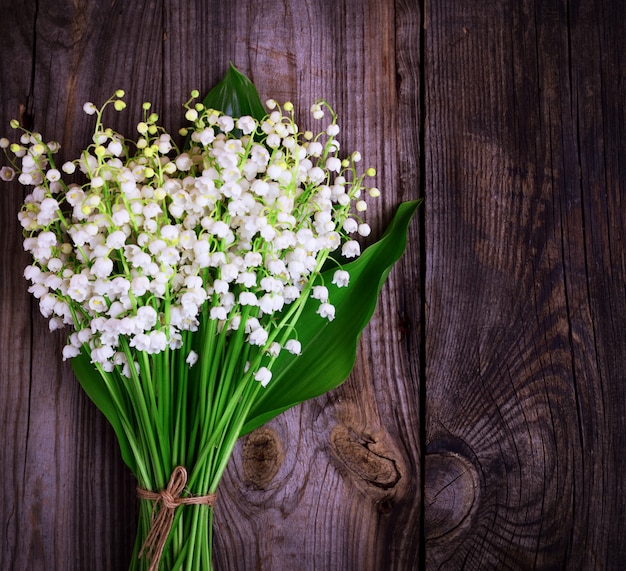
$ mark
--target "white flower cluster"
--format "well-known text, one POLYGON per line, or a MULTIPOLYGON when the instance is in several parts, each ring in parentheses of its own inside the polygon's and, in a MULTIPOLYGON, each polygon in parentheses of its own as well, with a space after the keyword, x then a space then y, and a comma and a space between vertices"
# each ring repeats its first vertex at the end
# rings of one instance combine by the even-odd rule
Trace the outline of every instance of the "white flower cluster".
MULTIPOLYGON (((24 248, 32 254, 33 262, 24 273, 52 330, 71 324, 74 329, 63 352, 64 358, 75 357, 83 346, 88 346, 92 360, 108 372, 117 366, 128 376, 134 352, 154 353, 182 347, 183 331, 196 331, 203 319, 217 320, 221 330, 234 331, 244 327, 247 343, 274 358, 282 349, 299 354, 299 341, 275 330, 288 305, 309 296, 319 301, 318 314, 329 320, 336 316, 326 286, 313 283, 329 253, 340 250, 346 259, 360 254, 359 244, 350 234, 368 235, 370 230, 360 217, 366 207, 361 190, 378 197, 378 189, 363 187, 364 176, 374 175, 373 168, 357 176, 358 152, 339 160, 336 117, 328 105, 319 101, 310 109, 317 120, 330 113, 331 120, 319 134, 298 131, 292 105, 267 101, 271 112, 261 122, 247 116, 236 119, 189 100, 185 105, 192 127, 184 132, 190 144, 180 152, 169 135, 157 124, 158 116, 144 103, 144 120, 137 125, 138 139, 131 142, 102 125, 102 113, 109 102, 121 111, 123 92, 119 91, 100 109, 87 102, 84 111, 97 117, 93 143, 76 159, 56 168, 54 158, 60 145, 43 141, 41 134, 24 131, 18 144, 0 138, 0 147, 12 151, 12 166, 0 169, 0 177, 10 181, 17 172, 20 184, 33 187, 19 215, 25 234, 24 248), (64 175, 82 176, 83 184, 64 182, 64 175)), ((332 282, 339 287, 348 286, 349 272, 338 268, 332 282)), ((254 377, 266 385, 272 372, 261 366, 254 377)), ((199 356, 192 350, 186 360, 191 367, 199 356)))

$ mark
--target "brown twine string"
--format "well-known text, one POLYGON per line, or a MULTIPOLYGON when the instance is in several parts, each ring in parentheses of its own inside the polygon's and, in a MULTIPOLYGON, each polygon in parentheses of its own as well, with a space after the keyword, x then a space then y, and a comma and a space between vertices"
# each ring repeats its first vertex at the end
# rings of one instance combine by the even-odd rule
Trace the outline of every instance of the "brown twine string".
POLYGON ((177 466, 172 473, 167 488, 158 492, 154 492, 137 487, 137 496, 143 500, 154 501, 152 512, 151 526, 139 553, 139 558, 145 555, 150 562, 149 571, 157 571, 165 544, 172 525, 176 508, 182 505, 204 505, 213 506, 216 498, 216 494, 210 494, 203 496, 195 496, 181 497, 187 482, 187 470, 181 466, 177 466))

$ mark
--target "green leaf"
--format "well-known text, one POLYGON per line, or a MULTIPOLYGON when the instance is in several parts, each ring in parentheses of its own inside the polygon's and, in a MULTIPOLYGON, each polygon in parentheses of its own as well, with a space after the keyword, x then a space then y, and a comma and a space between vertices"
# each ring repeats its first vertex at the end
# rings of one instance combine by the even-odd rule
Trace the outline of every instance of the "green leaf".
POLYGON ((243 435, 257 428, 289 408, 338 387, 348 376, 354 365, 358 340, 375 309, 379 293, 393 265, 405 251, 408 226, 421 200, 401 203, 394 218, 381 239, 363 252, 358 259, 342 267, 351 274, 348 288, 338 288, 331 283, 336 267, 323 272, 320 280, 328 287, 330 300, 337 310, 334 321, 325 321, 316 313, 320 301, 309 298, 296 325, 297 336, 302 346, 302 353, 298 358, 283 351, 274 363, 272 380, 253 406, 241 433, 243 435))
POLYGON ((104 415, 112 426, 117 437, 121 451, 122 457, 124 461, 134 474, 135 472, 135 463, 130 444, 122 425, 117 408, 104 380, 99 372, 91 362, 90 358, 83 350, 77 357, 73 358, 71 362, 73 370, 77 378, 83 389, 96 406, 104 415))
POLYGON ((223 79, 208 93, 203 102, 206 108, 214 109, 232 117, 237 118, 244 116, 251 116, 259 121, 265 117, 267 113, 262 103, 255 87, 249 79, 235 68, 231 63, 228 71, 223 79))

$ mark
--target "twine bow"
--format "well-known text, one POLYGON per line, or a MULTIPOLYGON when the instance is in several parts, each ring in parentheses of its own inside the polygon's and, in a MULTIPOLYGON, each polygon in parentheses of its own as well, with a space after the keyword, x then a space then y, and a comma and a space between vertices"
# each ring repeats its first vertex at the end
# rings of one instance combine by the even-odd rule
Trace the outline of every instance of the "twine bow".
POLYGON ((182 505, 204 505, 213 506, 217 494, 210 494, 203 496, 195 496, 181 497, 187 482, 187 470, 181 466, 177 466, 172 473, 166 488, 158 492, 154 492, 137 487, 137 495, 140 499, 154 501, 152 512, 151 526, 139 553, 139 558, 145 555, 150 562, 149 571, 157 571, 165 544, 172 525, 176 508, 182 505))

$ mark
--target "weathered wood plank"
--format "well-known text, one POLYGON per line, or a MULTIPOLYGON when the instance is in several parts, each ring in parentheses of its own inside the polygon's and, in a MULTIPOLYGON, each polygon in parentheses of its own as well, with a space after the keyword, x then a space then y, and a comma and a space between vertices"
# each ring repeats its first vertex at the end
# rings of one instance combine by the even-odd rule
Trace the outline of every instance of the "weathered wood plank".
MULTIPOLYGON (((288 413, 271 423, 261 441, 268 440, 267 462, 277 474, 268 485, 258 485, 257 454, 265 455, 255 437, 242 443, 222 485, 220 506, 216 511, 216 560, 220 569, 247 569, 256 563, 260 568, 337 569, 417 569, 419 522, 419 453, 417 383, 417 335, 401 344, 397 299, 405 296, 404 312, 416 311, 417 287, 407 289, 405 283, 416 284, 418 248, 414 248, 403 274, 396 273, 380 304, 376 319, 364 337, 357 366, 350 382, 332 395, 288 413)), ((316 97, 324 96, 341 116, 343 149, 359 149, 367 160, 379 167, 379 184, 386 196, 369 220, 386 219, 400 200, 418 197, 417 146, 409 143, 417 133, 416 70, 407 65, 418 49, 418 37, 405 29, 403 38, 395 43, 393 31, 398 23, 413 30, 418 20, 417 4, 408 5, 395 15, 392 3, 300 3, 297 10, 289 3, 257 3, 252 14, 236 2, 220 16, 232 23, 237 43, 229 49, 244 61, 249 60, 249 72, 263 96, 293 100, 301 109, 307 109, 316 97), (397 93, 396 71, 406 83, 405 92, 397 93), (404 69, 397 71, 396 48, 404 59, 404 69), (398 116, 401 104, 408 117, 398 116)), ((245 70, 240 60, 234 62, 245 70)))
MULTIPOLYGON (((65 335, 58 333, 50 334, 45 320, 39 316, 35 305, 23 300, 11 308, 16 318, 10 322, 12 330, 2 337, 3 357, 10 363, 30 362, 30 370, 26 379, 11 375, 8 394, 19 397, 19 406, 13 409, 17 415, 13 447, 23 455, 23 466, 19 486, 4 482, 3 497, 19 493, 18 517, 11 521, 15 530, 15 539, 1 555, 9 559, 4 569, 121 569, 126 568, 134 539, 137 503, 134 494, 134 483, 121 461, 112 432, 78 386, 67 363, 62 364, 60 357, 65 335), (13 340, 21 338, 32 345, 23 349, 10 349, 13 340)), ((55 2, 36 6, 30 2, 29 17, 9 9, 3 22, 7 28, 34 30, 34 35, 26 49, 12 46, 18 59, 34 47, 33 90, 29 101, 33 127, 52 139, 60 141, 69 159, 87 142, 93 125, 81 109, 85 100, 105 101, 118 86, 129 90, 129 104, 138 108, 143 98, 158 95, 147 67, 139 65, 135 71, 123 61, 135 48, 148 60, 157 50, 146 42, 160 42, 151 35, 150 11, 134 10, 131 5, 122 9, 114 3, 97 5, 85 2, 55 2), (125 52, 113 40, 117 37, 130 39, 125 52), (132 21, 143 21, 146 25, 137 32, 133 28, 132 21)), ((12 261, 3 267, 12 287, 24 291, 27 285, 21 277, 25 261, 19 246, 6 253, 12 261)), ((12 200, 2 212, 7 219, 1 230, 17 237, 21 234, 15 217, 19 206, 12 200)), ((31 64, 16 68, 11 72, 31 84, 31 64)), ((3 131, 16 113, 14 108, 6 107, 3 131)), ((24 89, 15 89, 10 97, 24 103, 24 89)), ((11 88, 3 78, 2 93, 11 88)), ((132 125, 127 119, 126 130, 132 125)), ((159 75, 153 64, 152 72, 159 75)))
MULTIPOLYGON (((0 547, 0 567, 8 569, 19 568, 14 564, 18 561, 17 544, 22 540, 20 532, 33 514, 29 512, 28 499, 32 492, 25 487, 24 476, 29 466, 27 459, 28 451, 26 446, 30 408, 30 393, 31 343, 30 328, 31 312, 29 295, 26 290, 26 283, 21 276, 27 258, 22 252, 22 240, 15 217, 23 198, 21 191, 9 192, 2 188, 2 207, 0 211, 0 238, 2 246, 0 250, 0 317, 0 390, 2 394, 0 409, 0 464, 2 487, 0 494, 0 511, 2 515, 3 531, 0 547)), ((32 57, 34 5, 23 4, 17 9, 9 10, 7 6, 0 7, 0 18, 3 22, 10 21, 14 24, 5 31, 2 45, 10 47, 10 57, 0 57, 0 76, 2 80, 2 104, 0 108, 0 122, 6 131, 10 119, 19 115, 22 105, 24 114, 30 91, 30 70, 32 57)), ((34 543, 43 541, 39 528, 33 525, 30 540, 34 543)))
MULTIPOLYGON (((287 3, 145 1, 128 3, 97 2, 26 3, 25 14, 5 5, 3 24, 14 33, 3 39, 11 56, 26 62, 0 78, 5 126, 28 91, 33 41, 35 46, 33 117, 35 128, 60 141, 69 157, 87 141, 92 122, 80 112, 84 100, 103 101, 117 88, 126 89, 128 109, 109 116, 111 127, 132 134, 142 100, 151 100, 168 130, 176 130, 182 119, 181 103, 193 87, 205 91, 221 78, 230 59, 256 82, 263 97, 290 99, 306 111, 316 96, 327 97, 341 117, 343 148, 361 150, 367 162, 379 168, 378 182, 384 197, 367 217, 377 234, 400 200, 418 195, 417 141, 418 125, 418 4, 343 1, 320 6, 313 2, 287 3)), ((419 483, 418 331, 408 326, 418 319, 418 250, 416 241, 402 267, 393 272, 371 328, 363 338, 357 369, 347 385, 333 394, 292 411, 241 444, 226 475, 216 511, 216 562, 219 569, 417 569, 420 504, 419 483)), ((24 264, 16 218, 20 197, 3 202, 4 267, 1 302, 11 318, 2 331, 2 381, 10 398, 2 412, 8 451, 2 495, 2 519, 6 532, 1 557, 3 569, 123 569, 128 561, 136 521, 133 479, 120 460, 113 434, 76 384, 68 366, 60 361, 63 334, 49 334, 44 320, 31 307, 21 275, 24 264)))
POLYGON ((626 18, 626 6, 618 2, 599 2, 594 5, 571 6, 568 15, 571 29, 569 38, 570 64, 566 87, 571 93, 564 115, 570 119, 576 142, 576 155, 569 160, 571 171, 570 177, 580 211, 576 219, 562 205, 563 217, 568 230, 577 222, 583 231, 579 241, 566 245, 564 257, 568 269, 567 296, 571 325, 577 409, 579 420, 578 446, 584 451, 584 461, 574 470, 574 522, 571 541, 571 559, 595 568, 618 569, 623 567, 626 555, 623 538, 626 533, 624 483, 624 452, 626 429, 626 393, 624 364, 626 357, 626 298, 625 243, 624 190, 626 186, 626 134, 624 130, 626 123, 626 42, 623 31, 626 18))
POLYGON ((624 499, 622 480, 625 406, 623 382, 624 314, 623 218, 620 192, 626 181, 618 156, 624 157, 624 40, 618 22, 624 22, 623 2, 537 2, 473 4, 442 2, 429 4, 426 56, 427 94, 427 263, 426 388, 427 392, 426 521, 427 569, 515 569, 546 568, 619 569, 626 557, 622 543, 624 499))

